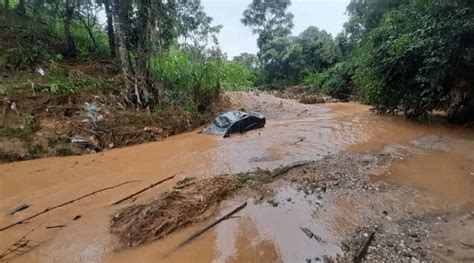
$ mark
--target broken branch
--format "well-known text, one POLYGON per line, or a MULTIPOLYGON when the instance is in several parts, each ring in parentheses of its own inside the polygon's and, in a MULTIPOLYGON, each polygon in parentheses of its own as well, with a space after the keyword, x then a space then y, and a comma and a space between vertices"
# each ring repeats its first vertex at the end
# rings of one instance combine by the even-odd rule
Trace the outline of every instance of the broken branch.
POLYGON ((46 229, 61 228, 67 226, 63 224, 61 225, 57 225, 47 226, 46 229))
POLYGON ((0 254, 0 259, 2 259, 11 254, 14 253, 20 249, 27 246, 27 244, 31 241, 27 239, 27 236, 37 229, 40 225, 39 225, 28 232, 8 248, 0 254))
POLYGON ((364 242, 356 254, 354 258, 354 262, 357 263, 361 262, 365 255, 369 246, 372 241, 374 237, 375 232, 373 230, 365 240, 364 242))
POLYGON ((112 204, 112 205, 116 205, 121 203, 138 195, 160 184, 164 182, 173 179, 176 175, 180 174, 178 173, 154 183, 149 186, 131 194, 113 203, 112 204))
POLYGON ((27 221, 46 213, 53 210, 70 204, 85 198, 103 191, 109 190, 129 183, 136 182, 138 182, 136 180, 134 181, 128 181, 123 183, 108 187, 97 190, 82 196, 66 202, 55 206, 53 207, 49 207, 42 211, 24 219, 11 224, 4 227, 0 228, 0 232, 10 228, 17 225, 22 224, 27 221))
POLYGON ((212 223, 204 228, 195 233, 185 240, 178 245, 175 250, 176 250, 189 243, 207 231, 221 222, 230 218, 236 213, 246 207, 247 203, 248 202, 246 202, 231 211, 217 220, 212 223))
POLYGON ((314 161, 302 161, 300 162, 296 162, 281 168, 277 169, 273 172, 271 173, 270 178, 272 179, 281 175, 295 168, 300 167, 311 163, 314 161))

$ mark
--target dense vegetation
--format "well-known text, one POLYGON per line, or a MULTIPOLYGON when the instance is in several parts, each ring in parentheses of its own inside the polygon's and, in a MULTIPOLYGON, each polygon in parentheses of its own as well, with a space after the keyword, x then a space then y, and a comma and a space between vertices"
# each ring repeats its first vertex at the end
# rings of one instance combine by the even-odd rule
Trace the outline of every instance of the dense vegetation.
POLYGON ((365 21, 366 32, 364 32, 355 56, 357 63, 354 79, 363 100, 374 105, 377 112, 404 112, 407 117, 426 120, 431 110, 446 110, 452 120, 461 122, 474 120, 474 91, 472 86, 474 79, 473 71, 474 67, 474 2, 461 0, 441 1, 413 0, 409 1, 382 1, 384 6, 376 2, 354 7, 353 16, 365 21), (382 15, 375 12, 386 6, 382 15), (372 17, 364 17, 373 13, 372 17))
POLYGON ((1 4, 2 32, 0 67, 10 70, 20 70, 49 63, 51 83, 42 88, 47 92, 58 93, 67 92, 90 86, 107 87, 110 80, 96 79, 78 79, 61 73, 61 62, 111 61, 120 77, 120 92, 125 103, 133 107, 159 109, 177 107, 187 110, 195 110, 206 106, 219 91, 227 89, 244 89, 254 86, 265 88, 279 88, 291 85, 306 84, 318 91, 337 97, 357 96, 364 102, 371 104, 380 113, 404 113, 407 117, 422 120, 429 120, 430 113, 435 110, 445 111, 451 119, 460 122, 474 121, 474 92, 472 87, 474 76, 474 2, 469 0, 352 0, 347 8, 349 19, 341 33, 334 37, 312 25, 298 35, 292 35, 293 16, 288 10, 291 0, 253 0, 242 15, 241 23, 257 35, 258 54, 244 53, 229 60, 219 48, 216 36, 222 26, 212 24, 212 19, 205 12, 199 0, 138 1, 118 0, 3 0, 1 4), (98 22, 101 15, 106 20, 104 27, 98 22))
MULTIPOLYGON (((4 70, 15 71, 41 68, 47 72, 39 90, 50 93, 59 94, 98 87, 113 89, 120 93, 124 103, 130 107, 147 108, 159 110, 170 107, 176 107, 190 111, 205 108, 221 89, 241 89, 253 86, 253 75, 242 63, 227 61, 225 56, 218 47, 216 36, 222 26, 212 24, 212 18, 207 16, 199 0, 139 1, 117 0, 55 0, 49 1, 27 0, 7 0, 1 2, 1 38, 0 67, 4 70), (65 69, 67 63, 87 64, 95 61, 102 62, 107 61, 119 78, 118 82, 99 76, 75 76, 65 69), (100 19, 105 19, 105 27, 100 24, 100 19)), ((12 91, 2 86, 1 94, 12 91)))
POLYGON ((474 120, 474 92, 473 87, 474 73, 474 2, 467 0, 352 0, 347 8, 349 19, 341 33, 334 38, 329 34, 311 26, 298 36, 291 36, 292 14, 288 12, 289 0, 253 0, 243 15, 242 24, 249 26, 258 37, 258 46, 259 84, 281 87, 286 85, 303 83, 336 97, 344 97, 357 94, 362 101, 374 105, 377 112, 384 113, 394 113, 403 112, 407 117, 426 121, 433 110, 445 110, 452 121, 465 122, 474 120))

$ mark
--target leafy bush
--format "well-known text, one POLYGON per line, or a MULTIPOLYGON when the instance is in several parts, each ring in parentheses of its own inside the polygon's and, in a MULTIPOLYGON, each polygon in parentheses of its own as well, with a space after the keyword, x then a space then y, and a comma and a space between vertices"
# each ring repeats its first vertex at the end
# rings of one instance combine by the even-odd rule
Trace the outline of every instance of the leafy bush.
POLYGON ((332 67, 322 72, 309 75, 305 78, 304 83, 311 86, 316 89, 322 92, 330 95, 336 97, 347 97, 351 93, 352 87, 352 78, 354 69, 350 62, 341 62, 336 64, 332 67))
POLYGON ((246 90, 254 86, 253 78, 254 78, 252 71, 247 68, 244 64, 240 62, 230 61, 222 61, 220 68, 219 66, 220 73, 221 83, 224 90, 246 90))
MULTIPOLYGON (((107 58, 109 55, 109 48, 108 39, 105 33, 96 27, 92 28, 91 31, 94 41, 92 41, 91 37, 84 26, 74 24, 72 28, 72 33, 75 40, 76 44, 77 59, 84 61, 93 58, 107 58)), ((62 34, 59 35, 62 36, 62 34)))
MULTIPOLYGON (((0 32, 0 36, 5 42, 5 51, 0 54, 7 61, 2 63, 4 67, 7 66, 14 69, 22 69, 34 66, 38 62, 62 59, 65 49, 65 40, 63 20, 57 17, 55 13, 51 13, 47 10, 42 10, 30 15, 33 17, 26 17, 14 16, 10 17, 4 21, 7 29, 3 32, 0 32)), ((76 21, 74 21, 71 27, 72 35, 76 44, 77 59, 84 61, 91 58, 105 58, 110 53, 106 34, 98 27, 90 28, 94 41, 92 41, 91 36, 85 27, 76 21)))
POLYGON ((160 56, 152 58, 150 62, 150 69, 152 77, 159 83, 164 86, 165 98, 158 102, 156 107, 158 110, 166 108, 170 106, 192 111, 200 107, 204 107, 218 94, 221 89, 232 90, 247 88, 253 85, 252 78, 252 74, 241 62, 229 62, 219 58, 206 56, 202 51, 191 49, 185 50, 172 46, 169 50, 160 56))
POLYGON ((218 62, 207 58, 201 53, 195 50, 187 51, 181 50, 174 46, 159 57, 155 57, 150 60, 150 71, 153 78, 159 83, 164 86, 164 97, 157 103, 156 107, 158 110, 170 107, 174 107, 184 109, 190 111, 195 111, 199 107, 205 107, 219 92, 221 85, 219 75, 218 62))
POLYGON ((445 110, 453 117, 458 117, 464 121, 474 118, 472 111, 474 107, 474 92, 472 91, 474 63, 474 47, 473 43, 474 21, 474 6, 472 1, 462 0, 444 1, 412 0, 396 9, 384 14, 381 23, 370 32, 357 53, 357 57, 360 64, 355 74, 355 80, 364 101, 373 104, 378 112, 404 112, 407 117, 423 120, 427 120, 432 110, 445 110))

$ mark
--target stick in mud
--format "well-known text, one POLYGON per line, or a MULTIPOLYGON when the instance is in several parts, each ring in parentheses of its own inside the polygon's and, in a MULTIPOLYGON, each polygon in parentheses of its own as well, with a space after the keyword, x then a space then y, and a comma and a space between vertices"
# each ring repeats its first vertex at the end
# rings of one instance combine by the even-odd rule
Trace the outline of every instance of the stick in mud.
POLYGON ((181 173, 182 172, 178 173, 166 178, 154 183, 149 186, 131 194, 111 204, 112 205, 116 205, 121 203, 138 195, 160 184, 164 182, 172 179, 177 175, 181 173))
POLYGON ((366 253, 368 248, 374 237, 375 232, 373 230, 365 240, 363 244, 357 252, 355 256, 354 257, 354 262, 357 263, 362 262, 362 260, 364 257, 366 253))
POLYGON ((63 224, 64 225, 57 225, 47 226, 46 229, 48 229, 61 228, 67 226, 63 224))
POLYGON ((247 202, 245 202, 239 206, 220 218, 204 228, 198 231, 182 242, 174 249, 167 254, 168 255, 186 245, 207 231, 221 222, 230 218, 235 214, 247 206, 247 202))
POLYGON ((312 161, 299 161, 301 162, 296 162, 286 166, 279 168, 275 170, 271 173, 270 178, 273 179, 295 168, 303 166, 314 162, 312 161))
POLYGON ((27 209, 29 206, 29 205, 25 203, 9 211, 9 214, 12 215, 20 211, 27 209))
POLYGON ((135 182, 139 182, 136 180, 132 181, 127 181, 123 183, 108 187, 97 190, 77 198, 71 200, 53 207, 49 207, 42 211, 31 216, 11 224, 4 227, 0 228, 0 232, 1 232, 10 228, 17 225, 25 223, 27 221, 46 213, 53 210, 70 204, 77 201, 85 198, 103 191, 109 190, 127 184, 135 182))
POLYGON ((9 255, 18 251, 23 248, 29 248, 32 247, 27 244, 32 240, 28 240, 27 237, 30 234, 34 231, 41 226, 41 224, 36 227, 32 229, 24 235, 8 248, 0 254, 0 261, 9 255))

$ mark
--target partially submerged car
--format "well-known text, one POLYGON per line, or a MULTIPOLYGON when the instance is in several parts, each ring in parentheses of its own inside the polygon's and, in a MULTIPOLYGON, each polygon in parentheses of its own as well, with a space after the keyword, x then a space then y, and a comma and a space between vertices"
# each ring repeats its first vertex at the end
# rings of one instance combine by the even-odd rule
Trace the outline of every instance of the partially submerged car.
POLYGON ((203 129, 202 132, 212 134, 224 135, 224 137, 229 137, 230 133, 241 132, 245 132, 250 130, 264 127, 266 122, 265 116, 259 113, 254 112, 236 111, 230 111, 216 117, 210 126, 203 129))

